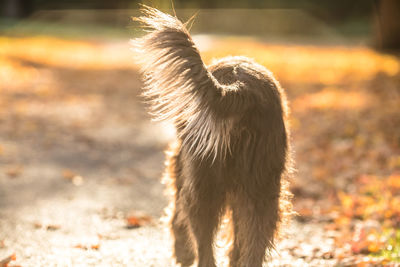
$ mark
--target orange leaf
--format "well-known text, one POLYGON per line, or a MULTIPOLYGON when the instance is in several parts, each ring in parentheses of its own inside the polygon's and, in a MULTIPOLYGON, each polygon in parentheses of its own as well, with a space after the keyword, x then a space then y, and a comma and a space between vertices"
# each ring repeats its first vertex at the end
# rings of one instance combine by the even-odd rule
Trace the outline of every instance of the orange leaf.
POLYGON ((125 226, 129 229, 137 228, 149 223, 153 220, 152 219, 150 216, 144 215, 142 216, 130 216, 126 218, 127 226, 125 226))
POLYGON ((345 226, 349 225, 351 220, 350 219, 350 218, 343 216, 341 216, 335 219, 335 224, 339 225, 340 226, 345 226))
POLYGON ((21 176, 22 170, 23 170, 21 166, 13 166, 6 170, 6 174, 11 178, 15 178, 19 176, 20 174, 21 176))
POLYGON ((400 189, 400 175, 392 175, 388 178, 387 182, 390 188, 400 189))
POLYGON ((100 248, 100 244, 98 243, 99 244, 95 244, 91 245, 91 249, 99 250, 98 249, 100 248))
POLYGON ((1 260, 0 261, 0 267, 7 267, 9 263, 9 262, 17 260, 16 259, 16 255, 15 253, 1 260))
POLYGON ((72 171, 67 169, 63 171, 62 174, 65 179, 71 179, 71 180, 77 175, 72 171))
POLYGON ((85 249, 87 248, 81 244, 78 244, 74 246, 74 248, 85 249))
POLYGON ((142 226, 142 223, 139 218, 134 216, 131 216, 126 219, 127 221, 127 227, 130 228, 136 228, 142 226))
POLYGON ((370 243, 368 246, 368 251, 372 253, 376 253, 376 252, 380 251, 381 247, 380 243, 376 242, 372 242, 374 243, 370 243))
POLYGON ((74 248, 78 248, 81 249, 86 250, 90 249, 97 250, 100 248, 100 243, 97 243, 93 244, 88 244, 82 245, 84 244, 78 244, 74 246, 74 248))

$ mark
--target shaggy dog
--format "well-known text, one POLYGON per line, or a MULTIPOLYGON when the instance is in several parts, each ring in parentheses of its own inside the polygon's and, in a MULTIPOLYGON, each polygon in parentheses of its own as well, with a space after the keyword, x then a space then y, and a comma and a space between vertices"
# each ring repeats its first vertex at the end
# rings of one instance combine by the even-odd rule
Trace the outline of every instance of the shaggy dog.
POLYGON ((214 238, 222 217, 228 209, 231 215, 233 240, 229 255, 231 267, 258 267, 262 266, 266 253, 272 249, 278 226, 285 214, 290 209, 289 194, 285 187, 290 162, 289 158, 288 127, 286 120, 288 110, 284 91, 266 68, 245 57, 228 57, 217 61, 210 66, 205 65, 185 25, 176 18, 149 7, 143 7, 144 16, 134 19, 142 23, 147 31, 146 35, 132 41, 138 51, 145 82, 144 95, 150 101, 151 113, 156 119, 170 121, 176 126, 177 140, 168 153, 166 176, 174 191, 171 227, 174 238, 174 251, 177 262, 184 266, 192 265, 197 255, 198 267, 216 267, 213 250, 214 238))

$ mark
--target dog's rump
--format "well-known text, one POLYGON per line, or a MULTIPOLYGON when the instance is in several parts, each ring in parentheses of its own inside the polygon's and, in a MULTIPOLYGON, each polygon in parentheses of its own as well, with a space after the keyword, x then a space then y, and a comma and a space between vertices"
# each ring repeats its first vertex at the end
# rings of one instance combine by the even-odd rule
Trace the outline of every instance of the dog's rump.
POLYGON ((231 123, 229 119, 218 120, 214 114, 234 112, 240 112, 241 103, 245 100, 240 95, 240 82, 224 85, 220 84, 207 69, 193 41, 184 25, 176 18, 149 7, 144 7, 145 16, 133 19, 142 23, 145 29, 150 31, 143 37, 132 40, 132 44, 137 52, 136 60, 140 63, 145 79, 144 95, 150 103, 150 111, 156 120, 166 120, 174 123, 178 132, 178 136, 182 141, 183 145, 189 147, 192 154, 202 158, 210 156, 225 155, 229 150, 229 134, 231 123), (226 108, 217 111, 222 105, 226 108))

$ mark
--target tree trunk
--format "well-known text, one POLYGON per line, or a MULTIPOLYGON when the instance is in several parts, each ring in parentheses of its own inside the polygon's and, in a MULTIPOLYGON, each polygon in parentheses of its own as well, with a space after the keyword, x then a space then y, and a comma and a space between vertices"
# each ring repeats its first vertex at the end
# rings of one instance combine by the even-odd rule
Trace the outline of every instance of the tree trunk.
POLYGON ((3 5, 2 12, 5 17, 17 18, 21 18, 29 16, 33 11, 33 1, 31 0, 4 0, 3 5))
POLYGON ((375 1, 376 5, 376 21, 375 41, 378 48, 383 49, 391 49, 400 50, 400 0, 379 0, 375 1))

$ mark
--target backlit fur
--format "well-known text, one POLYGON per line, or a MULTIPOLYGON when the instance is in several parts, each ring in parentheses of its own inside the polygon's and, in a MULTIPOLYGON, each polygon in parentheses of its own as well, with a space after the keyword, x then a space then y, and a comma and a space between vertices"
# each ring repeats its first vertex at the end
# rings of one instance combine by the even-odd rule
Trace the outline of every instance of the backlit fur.
POLYGON ((264 67, 245 57, 229 57, 218 60, 208 67, 204 64, 197 49, 184 24, 176 18, 149 7, 143 7, 144 16, 134 19, 142 23, 147 32, 143 37, 133 40, 145 81, 144 95, 149 102, 152 114, 155 119, 169 121, 175 125, 177 132, 177 139, 167 154, 167 167, 165 176, 173 191, 173 212, 171 220, 171 227, 175 242, 174 249, 176 260, 182 266, 191 266, 196 258, 198 267, 216 267, 213 250, 214 238, 222 216, 230 209, 233 234, 233 243, 229 254, 231 267, 260 267, 264 261, 266 253, 272 249, 278 226, 290 212, 290 194, 287 190, 287 176, 290 171, 289 134, 287 121, 288 109, 284 92, 271 73, 264 67))

